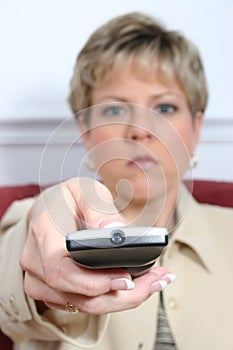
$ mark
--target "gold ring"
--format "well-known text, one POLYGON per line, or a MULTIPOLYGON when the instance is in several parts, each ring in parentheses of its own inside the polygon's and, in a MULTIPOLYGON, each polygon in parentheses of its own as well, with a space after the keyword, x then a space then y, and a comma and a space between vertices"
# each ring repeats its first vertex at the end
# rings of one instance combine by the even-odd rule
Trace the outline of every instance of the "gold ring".
POLYGON ((78 313, 79 311, 77 307, 71 303, 69 302, 67 302, 66 305, 66 311, 72 313, 78 313))

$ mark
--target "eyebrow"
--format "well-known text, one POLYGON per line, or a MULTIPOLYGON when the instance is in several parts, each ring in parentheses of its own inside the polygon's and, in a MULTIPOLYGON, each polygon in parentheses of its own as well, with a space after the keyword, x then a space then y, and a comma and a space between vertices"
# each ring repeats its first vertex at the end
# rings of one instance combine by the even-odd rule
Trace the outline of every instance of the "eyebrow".
MULTIPOLYGON (((180 97, 183 95, 180 92, 176 91, 169 91, 167 92, 160 93, 158 94, 154 94, 149 97, 152 99, 157 99, 168 96, 173 96, 180 97)), ((109 96, 104 96, 99 100, 111 100, 113 99, 119 102, 123 102, 127 103, 129 101, 126 98, 113 95, 107 95, 109 96)))

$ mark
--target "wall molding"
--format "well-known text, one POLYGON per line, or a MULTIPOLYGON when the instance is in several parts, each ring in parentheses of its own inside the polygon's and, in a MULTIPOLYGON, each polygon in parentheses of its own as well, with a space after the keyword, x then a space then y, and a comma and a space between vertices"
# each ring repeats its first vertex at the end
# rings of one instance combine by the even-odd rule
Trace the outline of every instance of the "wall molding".
MULTIPOLYGON (((78 128, 75 124, 74 118, 53 118, 49 117, 40 119, 35 117, 31 119, 11 120, 0 120, 0 145, 29 145, 44 145, 52 138, 54 144, 66 144, 70 142, 71 138, 80 138, 78 128), (56 137, 52 136, 56 133, 56 137)), ((81 143, 81 140, 78 142, 81 143)))

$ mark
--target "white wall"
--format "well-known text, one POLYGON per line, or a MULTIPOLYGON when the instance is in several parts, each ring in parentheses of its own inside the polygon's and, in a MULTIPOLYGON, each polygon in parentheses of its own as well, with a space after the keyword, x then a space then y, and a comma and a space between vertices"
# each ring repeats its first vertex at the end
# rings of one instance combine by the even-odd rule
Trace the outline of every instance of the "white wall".
MULTIPOLYGON (((189 0, 139 0, 98 1, 86 0, 42 0, 38 1, 28 0, 9 0, 0 2, 0 40, 1 44, 0 65, 0 184, 31 182, 38 181, 38 169, 42 151, 51 131, 70 114, 66 101, 70 79, 76 55, 91 32, 110 17, 129 11, 141 10, 162 19, 170 29, 179 29, 188 35, 199 47, 205 63, 210 90, 210 98, 201 143, 198 151, 201 161, 195 177, 233 180, 232 158, 233 150, 233 111, 232 92, 233 70, 232 66, 233 56, 232 34, 233 30, 233 0, 189 0)), ((76 150, 80 158, 83 153, 82 145, 78 142, 74 157, 63 174, 66 178, 75 171, 71 168, 77 159, 76 150)), ((57 180, 58 174, 52 171, 48 173, 48 181, 57 180)), ((67 141, 59 140, 57 147, 62 149, 67 141)), ((72 127, 67 131, 72 133, 72 127)))

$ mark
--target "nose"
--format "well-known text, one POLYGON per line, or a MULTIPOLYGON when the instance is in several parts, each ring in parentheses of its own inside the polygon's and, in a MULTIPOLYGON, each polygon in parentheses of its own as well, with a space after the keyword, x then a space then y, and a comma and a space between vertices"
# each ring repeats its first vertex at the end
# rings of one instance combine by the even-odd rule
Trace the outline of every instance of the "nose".
POLYGON ((151 113, 149 113, 147 109, 138 106, 134 106, 134 108, 132 108, 129 122, 127 126, 126 136, 129 140, 140 141, 148 141, 152 139, 153 125, 152 119, 151 117, 151 113))
POLYGON ((152 135, 151 133, 146 126, 133 125, 129 125, 127 129, 127 139, 135 141, 148 141, 152 139, 152 135))

